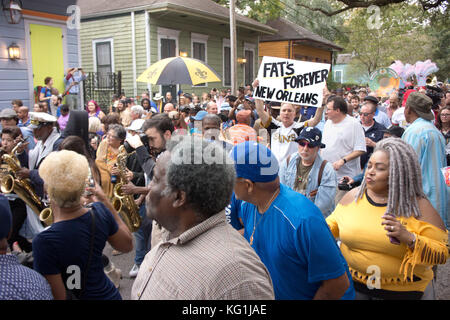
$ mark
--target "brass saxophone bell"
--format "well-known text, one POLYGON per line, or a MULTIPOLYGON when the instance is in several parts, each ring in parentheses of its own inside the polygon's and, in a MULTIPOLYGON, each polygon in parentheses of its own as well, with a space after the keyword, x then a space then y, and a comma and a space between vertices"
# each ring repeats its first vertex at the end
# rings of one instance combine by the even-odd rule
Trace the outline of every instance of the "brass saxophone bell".
POLYGON ((111 201, 112 203, 113 208, 118 212, 120 212, 122 209, 122 200, 119 198, 115 196, 116 197, 113 197, 111 201))
POLYGON ((53 222, 53 216, 52 209, 50 208, 44 208, 46 209, 42 210, 39 216, 39 218, 46 226, 50 226, 53 222))
POLYGON ((3 177, 2 178, 0 186, 0 190, 4 193, 8 194, 12 192, 13 192, 15 181, 14 183, 14 178, 12 175, 8 174, 3 177))

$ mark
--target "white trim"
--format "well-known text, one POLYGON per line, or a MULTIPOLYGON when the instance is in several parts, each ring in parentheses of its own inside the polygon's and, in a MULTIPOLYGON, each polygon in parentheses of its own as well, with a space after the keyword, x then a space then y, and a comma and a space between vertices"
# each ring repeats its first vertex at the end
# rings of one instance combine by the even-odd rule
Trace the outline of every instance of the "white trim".
MULTIPOLYGON (((151 63, 151 54, 150 35, 150 13, 147 11, 145 11, 145 29, 146 49, 146 58, 147 68, 150 67, 151 63)), ((149 98, 152 99, 152 85, 149 83, 147 83, 147 89, 149 93, 149 98)))
POLYGON ((132 61, 133 81, 133 95, 135 99, 137 96, 137 85, 136 78, 137 80, 136 60, 136 51, 135 30, 135 13, 133 10, 131 13, 131 36, 132 56, 132 61))
MULTIPOLYGON (((230 39, 223 38, 222 43, 222 86, 225 87, 231 88, 231 82, 233 81, 230 81, 230 85, 225 85, 225 54, 224 56, 225 51, 224 47, 229 47, 230 49, 230 61, 231 59, 231 48, 230 39)), ((230 70, 231 73, 231 68, 230 70)), ((231 65, 229 66, 231 67, 231 65)), ((231 78, 230 80, 232 80, 231 78)))
POLYGON ((67 31, 67 26, 66 22, 44 18, 25 15, 24 17, 25 40, 27 52, 27 67, 28 77, 30 109, 32 109, 31 104, 34 104, 34 85, 32 55, 31 51, 30 28, 30 24, 36 24, 54 27, 61 28, 63 37, 62 41, 63 51, 63 67, 64 73, 68 66, 67 31))
MULTIPOLYGON (((207 65, 208 61, 208 44, 207 46, 209 35, 200 34, 196 33, 191 33, 191 57, 194 58, 194 48, 193 46, 194 42, 197 43, 203 43, 205 46, 205 62, 207 65)), ((194 85, 191 87, 195 88, 199 88, 208 87, 208 83, 203 84, 205 85, 194 85)))
POLYGON ((92 42, 93 62, 93 68, 94 72, 97 72, 97 68, 96 51, 96 44, 100 42, 110 42, 111 52, 111 72, 115 73, 114 54, 114 39, 112 38, 100 38, 96 39, 93 39, 92 42))
MULTIPOLYGON (((179 56, 179 35, 181 31, 179 30, 157 27, 157 31, 158 51, 158 61, 161 60, 161 39, 170 39, 175 40, 176 47, 175 52, 175 57, 179 56)), ((159 85, 159 93, 162 94, 162 87, 163 86, 159 85)), ((179 86, 181 85, 177 84, 176 89, 177 93, 180 89, 179 86)), ((177 97, 172 97, 175 98, 177 97)))

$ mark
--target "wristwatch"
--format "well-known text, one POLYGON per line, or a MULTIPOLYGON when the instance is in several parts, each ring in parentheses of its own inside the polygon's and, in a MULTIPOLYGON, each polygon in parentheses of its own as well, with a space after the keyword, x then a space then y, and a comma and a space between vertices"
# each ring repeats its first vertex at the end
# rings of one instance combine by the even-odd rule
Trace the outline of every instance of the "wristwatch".
POLYGON ((344 164, 348 163, 346 162, 348 161, 344 158, 341 159, 344 161, 344 164))

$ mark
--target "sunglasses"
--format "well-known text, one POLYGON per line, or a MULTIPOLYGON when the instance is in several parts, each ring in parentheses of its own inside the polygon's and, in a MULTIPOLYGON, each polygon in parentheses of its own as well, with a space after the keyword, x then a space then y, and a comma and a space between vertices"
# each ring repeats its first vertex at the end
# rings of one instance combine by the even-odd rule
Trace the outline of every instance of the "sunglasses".
POLYGON ((368 116, 372 114, 373 113, 360 113, 360 115, 364 116, 368 116))
POLYGON ((309 142, 305 141, 298 141, 297 143, 302 147, 308 146, 309 148, 313 148, 312 147, 309 142))

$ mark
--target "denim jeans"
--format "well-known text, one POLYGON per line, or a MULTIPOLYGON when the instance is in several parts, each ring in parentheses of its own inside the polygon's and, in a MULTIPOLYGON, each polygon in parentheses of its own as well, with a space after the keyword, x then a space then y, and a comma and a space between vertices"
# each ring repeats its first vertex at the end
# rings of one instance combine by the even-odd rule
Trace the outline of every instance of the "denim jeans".
POLYGON ((152 220, 146 216, 146 212, 145 201, 139 209, 139 213, 142 219, 141 227, 134 233, 136 245, 135 254, 135 265, 140 266, 143 261, 145 256, 151 248, 152 220))

